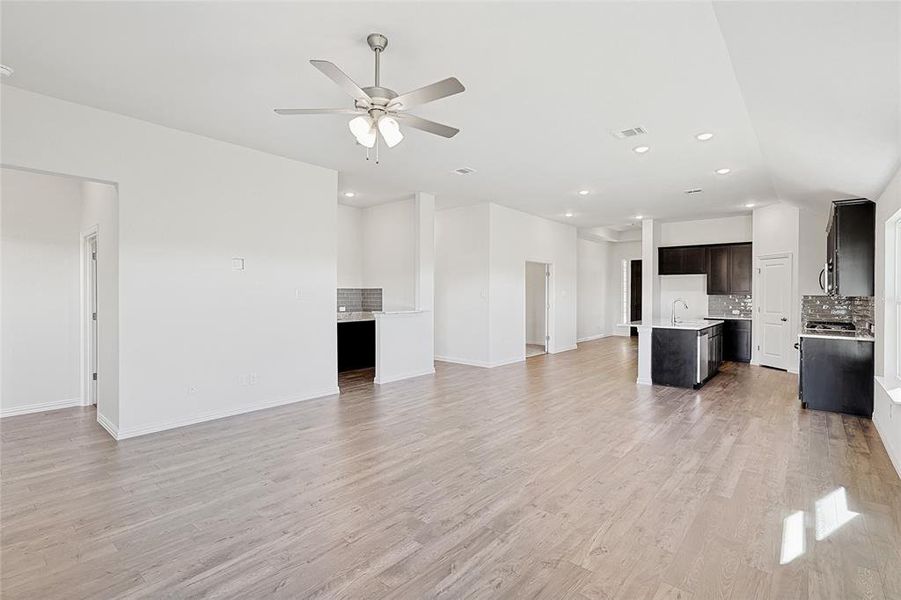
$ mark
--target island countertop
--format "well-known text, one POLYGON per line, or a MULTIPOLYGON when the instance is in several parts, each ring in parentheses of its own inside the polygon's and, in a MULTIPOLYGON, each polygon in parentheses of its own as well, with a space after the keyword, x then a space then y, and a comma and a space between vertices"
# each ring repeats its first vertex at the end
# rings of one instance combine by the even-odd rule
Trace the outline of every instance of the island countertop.
POLYGON ((625 324, 625 326, 664 329, 672 329, 698 331, 718 325, 723 324, 724 320, 705 319, 707 320, 694 320, 678 321, 674 324, 667 320, 659 320, 648 323, 641 321, 635 321, 625 324))

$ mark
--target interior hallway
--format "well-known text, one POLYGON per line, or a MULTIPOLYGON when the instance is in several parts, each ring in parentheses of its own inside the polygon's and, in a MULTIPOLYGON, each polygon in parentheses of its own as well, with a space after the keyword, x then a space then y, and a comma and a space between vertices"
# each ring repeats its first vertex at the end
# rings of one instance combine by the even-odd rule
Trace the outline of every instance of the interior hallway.
POLYGON ((799 409, 796 375, 728 362, 721 375, 699 391, 635 385, 635 339, 614 337, 581 344, 577 350, 492 369, 438 363, 438 374, 381 386, 355 380, 340 394, 115 443, 94 421, 94 411, 80 408, 8 418, 2 421, 2 586, 4 598, 272 597, 385 598, 469 597, 626 598, 840 599, 901 597, 901 485, 869 420, 799 409))

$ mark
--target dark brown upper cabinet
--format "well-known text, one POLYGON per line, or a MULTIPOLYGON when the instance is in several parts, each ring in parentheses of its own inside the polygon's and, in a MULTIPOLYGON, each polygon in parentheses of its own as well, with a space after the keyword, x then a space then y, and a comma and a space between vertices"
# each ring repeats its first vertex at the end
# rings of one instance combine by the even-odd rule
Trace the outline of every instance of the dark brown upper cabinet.
POLYGON ((706 270, 707 259, 705 246, 680 246, 676 247, 658 247, 658 274, 665 275, 705 274, 706 270))
POLYGON ((730 294, 731 284, 730 278, 731 274, 731 259, 729 246, 715 246, 708 249, 707 286, 707 291, 708 295, 726 295, 730 294))
POLYGON ((752 252, 752 245, 749 243, 739 244, 712 246, 708 249, 708 268, 707 291, 709 295, 752 294, 752 269, 753 265, 752 252))
POLYGON ((729 294, 752 294, 752 272, 753 268, 752 249, 751 243, 731 246, 730 254, 731 268, 730 278, 731 284, 729 294))
POLYGON ((658 271, 660 275, 707 274, 707 295, 752 294, 752 243, 714 245, 662 247, 658 248, 658 271))
POLYGON ((871 201, 863 199, 834 201, 827 228, 826 292, 831 295, 854 296, 874 296, 875 223, 875 204, 871 201))

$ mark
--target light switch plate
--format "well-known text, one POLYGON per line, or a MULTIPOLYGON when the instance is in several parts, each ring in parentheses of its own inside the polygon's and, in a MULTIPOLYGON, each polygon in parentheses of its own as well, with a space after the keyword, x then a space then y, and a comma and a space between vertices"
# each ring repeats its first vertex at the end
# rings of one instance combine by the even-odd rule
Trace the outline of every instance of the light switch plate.
POLYGON ((235 257, 231 259, 232 270, 237 271, 245 271, 245 259, 242 257, 235 257))

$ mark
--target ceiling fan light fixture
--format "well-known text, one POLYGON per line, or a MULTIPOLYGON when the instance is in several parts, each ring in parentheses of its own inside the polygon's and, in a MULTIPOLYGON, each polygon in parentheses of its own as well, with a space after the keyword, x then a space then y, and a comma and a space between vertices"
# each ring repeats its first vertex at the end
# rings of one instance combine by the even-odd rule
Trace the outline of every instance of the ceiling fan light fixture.
POLYGON ((392 148, 402 141, 404 137, 400 130, 400 127, 397 121, 393 117, 383 116, 378 121, 378 129, 389 148, 392 148))
POLYGON ((377 133, 372 119, 368 116, 361 115, 351 120, 348 125, 351 132, 359 143, 367 148, 373 148, 377 138, 377 133))

